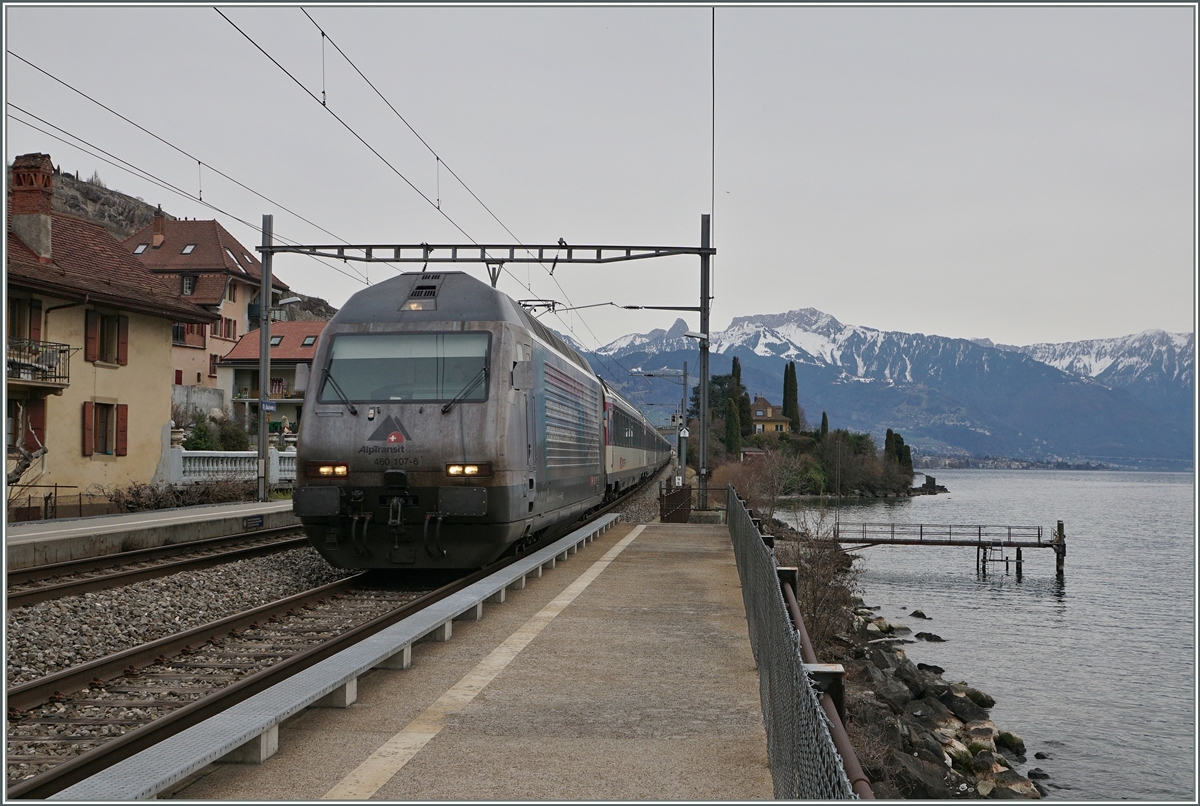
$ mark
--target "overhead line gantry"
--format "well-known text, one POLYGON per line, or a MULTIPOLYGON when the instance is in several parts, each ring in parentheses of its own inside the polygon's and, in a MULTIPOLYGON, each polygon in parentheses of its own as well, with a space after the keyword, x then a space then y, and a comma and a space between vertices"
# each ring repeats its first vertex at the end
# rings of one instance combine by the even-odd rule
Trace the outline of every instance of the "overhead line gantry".
POLYGON ((694 246, 571 245, 560 239, 558 244, 388 244, 384 243, 366 244, 293 245, 277 244, 270 238, 265 215, 263 245, 259 248, 264 266, 264 277, 269 277, 271 259, 274 254, 291 253, 355 262, 401 264, 422 264, 422 272, 431 264, 485 264, 494 289, 505 264, 551 263, 550 274, 560 264, 608 264, 674 256, 694 255, 700 258, 700 305, 688 307, 640 306, 645 308, 698 311, 700 315, 700 360, 699 509, 707 509, 707 436, 708 430, 709 314, 711 298, 710 261, 716 250, 710 245, 710 216, 704 213, 701 217, 701 244, 694 246))

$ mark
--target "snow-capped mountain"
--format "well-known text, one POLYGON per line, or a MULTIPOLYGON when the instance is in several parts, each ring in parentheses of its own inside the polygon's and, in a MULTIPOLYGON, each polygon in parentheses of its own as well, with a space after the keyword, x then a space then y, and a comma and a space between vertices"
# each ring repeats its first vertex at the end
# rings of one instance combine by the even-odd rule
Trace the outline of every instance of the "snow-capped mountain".
POLYGON ((1001 349, 1016 351, 1073 374, 1092 378, 1110 387, 1151 388, 1162 390, 1173 388, 1190 388, 1194 382, 1194 334, 1169 333, 1161 330, 1148 330, 1141 333, 1123 337, 1052 344, 1042 343, 1023 346, 995 345, 1001 349))
MULTIPOLYGON (((1121 459, 1185 459, 1191 455, 1194 335, 1153 331, 1121 338, 1020 347, 847 325, 816 309, 806 308, 784 313, 737 317, 728 328, 711 336, 711 372, 726 373, 734 355, 739 357, 748 391, 781 399, 783 369, 788 361, 796 362, 801 404, 811 414, 825 410, 834 425, 881 433, 888 427, 901 429, 907 441, 928 451, 961 451, 1031 457, 1090 457, 1122 464, 1121 459)), ((681 318, 670 328, 622 337, 595 352, 607 360, 592 362, 601 373, 645 400, 676 397, 679 390, 660 390, 613 376, 618 367, 678 367, 687 360, 694 373, 697 343, 683 335, 688 326, 681 318)))

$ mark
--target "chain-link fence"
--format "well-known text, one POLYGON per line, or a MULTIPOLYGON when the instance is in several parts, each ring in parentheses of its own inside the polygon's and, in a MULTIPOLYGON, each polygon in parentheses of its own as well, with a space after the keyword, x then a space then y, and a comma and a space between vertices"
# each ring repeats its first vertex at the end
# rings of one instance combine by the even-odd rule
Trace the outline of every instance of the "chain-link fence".
POLYGON ((728 525, 736 557, 748 622, 750 641, 759 672, 761 701, 776 799, 848 799, 855 797, 829 730, 829 722, 803 666, 800 638, 790 620, 781 591, 774 558, 741 500, 731 486, 727 490, 728 525))

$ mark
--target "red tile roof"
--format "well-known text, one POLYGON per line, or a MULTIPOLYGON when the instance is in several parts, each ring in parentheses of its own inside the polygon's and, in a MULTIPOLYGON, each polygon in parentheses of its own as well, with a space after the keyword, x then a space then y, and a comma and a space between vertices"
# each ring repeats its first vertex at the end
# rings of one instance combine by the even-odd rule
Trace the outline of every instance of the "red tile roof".
MULTIPOLYGON (((223 271, 249 281, 261 283, 261 264, 252 251, 241 244, 216 220, 166 220, 162 221, 164 240, 160 247, 153 247, 154 222, 122 241, 122 245, 131 253, 142 243, 148 246, 137 256, 151 271, 175 273, 223 271), (196 246, 189 254, 183 254, 183 250, 189 243, 196 246)), ((289 291, 289 286, 273 274, 272 287, 289 291)))
POLYGON ((100 225, 80 218, 56 212, 51 215, 51 262, 43 263, 11 230, 11 217, 8 222, 7 283, 61 296, 68 299, 87 299, 95 303, 101 303, 184 322, 212 322, 219 317, 180 297, 178 285, 172 286, 153 274, 100 225))
MULTIPOLYGON (((308 347, 302 346, 306 336, 318 336, 329 322, 323 321, 281 321, 270 323, 271 339, 282 336, 280 343, 270 348, 271 361, 303 363, 312 361, 316 351, 316 341, 308 347)), ((259 335, 261 330, 255 329, 241 337, 235 346, 221 361, 222 363, 239 362, 259 362, 259 335)))

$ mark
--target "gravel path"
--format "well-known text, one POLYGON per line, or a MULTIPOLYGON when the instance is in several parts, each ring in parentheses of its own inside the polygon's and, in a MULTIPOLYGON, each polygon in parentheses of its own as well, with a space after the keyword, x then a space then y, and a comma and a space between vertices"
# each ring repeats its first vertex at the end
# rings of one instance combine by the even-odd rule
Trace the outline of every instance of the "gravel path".
POLYGON ((6 682, 9 687, 182 631, 343 578, 354 572, 332 568, 315 550, 306 547, 208 569, 180 573, 103 592, 88 593, 12 610, 6 614, 7 652, 6 682))

